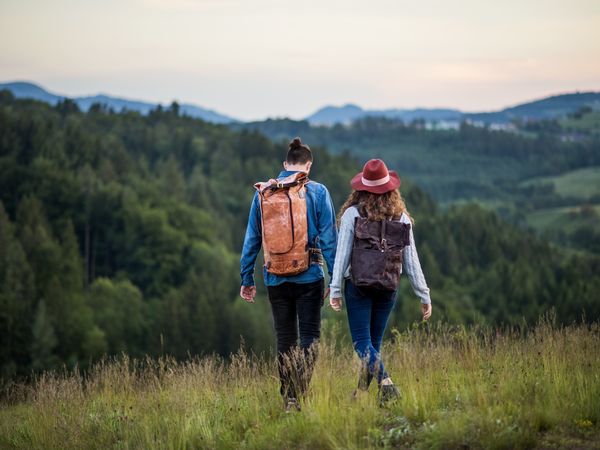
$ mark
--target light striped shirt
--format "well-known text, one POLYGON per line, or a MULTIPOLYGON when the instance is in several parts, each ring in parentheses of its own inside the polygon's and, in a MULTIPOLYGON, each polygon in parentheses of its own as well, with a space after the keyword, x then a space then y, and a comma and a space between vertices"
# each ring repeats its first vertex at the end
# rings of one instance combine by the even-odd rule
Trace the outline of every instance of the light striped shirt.
MULTIPOLYGON (((338 238, 336 254, 330 288, 330 298, 341 298, 344 279, 351 278, 351 267, 350 262, 353 243, 355 220, 359 215, 357 207, 353 206, 347 209, 341 217, 338 238)), ((401 270, 406 272, 414 292, 423 304, 431 303, 430 296, 430 291, 427 285, 420 263, 415 244, 412 226, 410 227, 410 244, 403 248, 403 262, 401 270)), ((402 223, 411 223, 407 214, 403 213, 400 219, 402 223)))

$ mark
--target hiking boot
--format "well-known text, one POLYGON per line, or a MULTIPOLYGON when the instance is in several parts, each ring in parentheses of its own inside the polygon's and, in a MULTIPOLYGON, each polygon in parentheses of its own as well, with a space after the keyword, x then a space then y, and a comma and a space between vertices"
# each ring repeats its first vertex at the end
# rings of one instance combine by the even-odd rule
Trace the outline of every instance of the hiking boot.
POLYGON ((365 368, 363 368, 359 374, 358 385, 358 389, 366 391, 369 387, 373 378, 373 374, 372 374, 365 368))
POLYGON ((397 400, 400 396, 400 392, 397 387, 393 384, 384 384, 386 385, 381 385, 378 394, 379 405, 382 407, 393 401, 397 400))
POLYGON ((301 410, 300 404, 296 398, 291 397, 286 400, 285 408, 285 412, 287 413, 296 412, 300 412, 301 410))

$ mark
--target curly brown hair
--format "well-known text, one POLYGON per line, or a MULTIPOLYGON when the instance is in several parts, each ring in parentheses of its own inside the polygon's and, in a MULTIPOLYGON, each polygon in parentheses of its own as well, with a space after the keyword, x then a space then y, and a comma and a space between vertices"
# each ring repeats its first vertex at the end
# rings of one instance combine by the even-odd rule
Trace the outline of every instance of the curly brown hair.
POLYGON ((407 211, 404 201, 398 189, 395 189, 383 194, 376 194, 366 191, 361 191, 353 190, 341 208, 337 218, 339 222, 344 212, 351 206, 357 206, 361 215, 365 216, 371 220, 382 220, 386 218, 399 217, 405 212, 414 225, 414 220, 407 211))

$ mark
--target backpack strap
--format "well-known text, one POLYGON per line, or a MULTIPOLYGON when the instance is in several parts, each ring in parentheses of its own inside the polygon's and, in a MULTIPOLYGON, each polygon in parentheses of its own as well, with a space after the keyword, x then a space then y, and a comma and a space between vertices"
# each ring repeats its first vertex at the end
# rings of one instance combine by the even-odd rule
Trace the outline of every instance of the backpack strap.
POLYGON ((306 173, 301 172, 293 175, 277 181, 276 185, 275 183, 276 188, 287 188, 299 185, 308 182, 308 177, 306 173))
POLYGON ((280 179, 270 179, 269 181, 262 183, 257 183, 253 186, 261 193, 263 193, 268 190, 286 189, 303 184, 305 184, 310 181, 307 174, 304 172, 297 172, 287 177, 280 179))

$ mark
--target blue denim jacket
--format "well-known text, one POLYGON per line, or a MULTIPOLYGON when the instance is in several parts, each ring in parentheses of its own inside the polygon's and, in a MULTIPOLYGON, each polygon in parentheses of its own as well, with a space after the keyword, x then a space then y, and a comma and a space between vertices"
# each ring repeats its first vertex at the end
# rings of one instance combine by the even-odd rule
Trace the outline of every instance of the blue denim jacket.
MULTIPOLYGON (((311 180, 306 186, 307 195, 308 237, 310 246, 321 248, 330 277, 333 269, 337 240, 337 232, 335 220, 335 213, 330 194, 325 186, 311 180)), ((262 244, 261 214, 258 193, 256 192, 252 202, 241 257, 241 277, 243 286, 254 286, 254 268, 256 259, 262 244)), ((324 277, 323 268, 318 264, 311 264, 308 270, 297 275, 291 276, 280 276, 268 273, 263 264, 264 281, 267 286, 274 286, 285 282, 306 283, 317 281, 324 277)), ((283 178, 295 173, 294 171, 282 171, 277 178, 283 178)))

